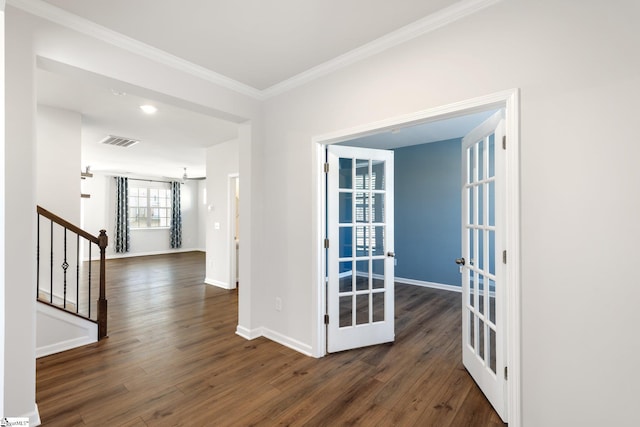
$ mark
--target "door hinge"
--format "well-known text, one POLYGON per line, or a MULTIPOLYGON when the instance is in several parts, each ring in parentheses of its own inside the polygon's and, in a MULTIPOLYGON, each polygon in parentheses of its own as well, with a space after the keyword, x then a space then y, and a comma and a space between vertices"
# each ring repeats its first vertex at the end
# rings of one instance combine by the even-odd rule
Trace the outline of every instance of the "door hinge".
POLYGON ((330 315, 326 314, 324 316, 324 324, 327 325, 329 324, 329 316, 330 315))
POLYGON ((506 135, 503 135, 502 140, 502 145, 503 149, 507 150, 506 149, 506 135))
POLYGON ((328 173, 329 171, 329 163, 324 163, 324 173, 328 173))
POLYGON ((504 379, 507 380, 508 380, 508 368, 506 365, 504 368, 504 379))
POLYGON ((504 250, 502 256, 503 263, 506 264, 507 262, 507 252, 508 251, 504 250))
POLYGON ((327 249, 329 248, 329 239, 327 238, 325 239, 324 240, 324 248, 327 249))

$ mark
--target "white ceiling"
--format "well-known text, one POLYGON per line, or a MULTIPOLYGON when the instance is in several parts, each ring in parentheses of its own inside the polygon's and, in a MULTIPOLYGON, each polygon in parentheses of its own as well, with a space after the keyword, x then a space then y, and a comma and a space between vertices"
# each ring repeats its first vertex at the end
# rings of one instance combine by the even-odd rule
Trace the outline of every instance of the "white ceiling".
POLYGON ((463 137, 489 117, 498 111, 496 110, 489 110, 446 119, 403 127, 398 127, 391 130, 353 139, 339 144, 342 145, 380 149, 391 149, 459 138, 463 137))
POLYGON ((82 137, 81 147, 82 169, 91 166, 92 171, 182 178, 184 166, 188 168, 189 177, 205 176, 205 155, 206 147, 235 138, 237 134, 237 126, 233 123, 157 100, 86 81, 81 78, 47 71, 40 68, 37 73, 37 95, 39 104, 82 113, 82 137), (113 135, 142 141, 129 148, 102 145, 98 142, 108 135, 113 135), (139 105, 152 104, 159 109, 155 115, 147 115, 140 110, 139 105))
POLYGON ((49 4, 190 62, 260 90, 265 89, 348 52, 453 4, 459 0, 195 0, 167 1, 149 0, 44 0, 49 4))
MULTIPOLYGON (((396 40, 398 32, 416 33, 410 24, 426 22, 440 13, 459 18, 458 8, 473 11, 475 0, 403 0, 391 2, 386 0, 185 0, 178 3, 154 0, 8 0, 12 3, 54 20, 60 14, 70 13, 77 22, 91 22, 164 52, 170 57, 181 58, 214 74, 224 76, 258 94, 316 67, 322 67, 341 55, 349 55, 362 46, 378 43, 386 36, 396 40)), ((82 145, 82 167, 91 166, 92 170, 155 176, 181 177, 183 167, 187 167, 190 176, 203 176, 205 172, 205 148, 237 136, 236 124, 209 116, 199 108, 148 93, 142 88, 128 87, 124 96, 114 95, 112 89, 122 90, 122 82, 111 82, 77 72, 69 73, 39 64, 37 88, 38 103, 79 112, 83 118, 82 145), (129 149, 97 145, 98 141, 108 134, 143 140, 129 149), (155 116, 145 116, 137 107, 143 103, 153 103, 160 109, 155 116)), ((410 145, 435 139, 422 133, 437 132, 439 140, 461 136, 458 122, 454 131, 432 130, 427 125, 395 134, 378 134, 358 143, 370 146, 410 145)), ((489 4, 489 0, 479 2, 489 4)))

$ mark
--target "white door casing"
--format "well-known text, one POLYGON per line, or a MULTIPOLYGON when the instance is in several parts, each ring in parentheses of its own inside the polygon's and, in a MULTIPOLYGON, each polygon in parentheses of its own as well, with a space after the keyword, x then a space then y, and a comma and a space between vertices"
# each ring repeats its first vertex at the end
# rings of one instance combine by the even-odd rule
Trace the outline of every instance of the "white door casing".
POLYGON ((327 328, 327 351, 333 352, 394 341, 394 290, 393 177, 393 151, 378 150, 341 146, 328 146, 327 208, 328 252, 327 271, 328 275, 327 298, 328 323, 327 328))
POLYGON ((507 391, 505 305, 505 294, 506 278, 503 260, 506 256, 505 225, 505 158, 503 146, 503 138, 505 134, 504 111, 500 110, 464 137, 462 143, 462 258, 455 261, 461 265, 462 281, 462 352, 464 365, 503 420, 507 421, 507 391))

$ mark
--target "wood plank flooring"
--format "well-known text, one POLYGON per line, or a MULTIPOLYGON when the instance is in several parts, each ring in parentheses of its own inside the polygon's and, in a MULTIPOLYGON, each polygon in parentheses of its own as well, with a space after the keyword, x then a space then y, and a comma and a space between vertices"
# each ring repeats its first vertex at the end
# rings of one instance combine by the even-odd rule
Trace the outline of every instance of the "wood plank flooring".
POLYGON ((342 426, 504 426, 461 364, 460 294, 405 285, 396 285, 396 343, 333 354, 320 359, 310 358, 264 338, 248 341, 234 334, 237 323, 237 293, 204 285, 204 254, 195 252, 107 261, 110 338, 97 343, 37 360, 37 401, 43 426, 342 426))

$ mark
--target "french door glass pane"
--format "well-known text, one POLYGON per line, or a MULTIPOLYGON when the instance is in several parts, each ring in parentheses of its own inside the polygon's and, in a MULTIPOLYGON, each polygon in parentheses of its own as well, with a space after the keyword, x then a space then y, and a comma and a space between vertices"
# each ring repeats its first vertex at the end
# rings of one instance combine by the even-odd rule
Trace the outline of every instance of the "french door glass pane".
POLYGON ((477 189, 477 215, 475 224, 480 225, 482 225, 484 220, 484 204, 483 189, 483 185, 481 184, 476 187, 477 189))
POLYGON ((484 260, 485 262, 484 255, 485 255, 484 250, 484 241, 483 237, 484 235, 484 231, 482 230, 476 230, 477 234, 477 247, 478 245, 477 259, 475 260, 475 264, 479 269, 483 269, 484 267, 484 260))
POLYGON ((473 311, 471 311, 473 310, 469 311, 469 330, 468 328, 469 334, 468 341, 470 345, 474 350, 475 348, 475 315, 473 311))
POLYGON ((385 190, 385 174, 384 176, 385 168, 385 161, 372 161, 372 190, 385 190))
POLYGON ((353 325, 352 314, 353 316, 353 304, 352 302, 353 298, 351 295, 339 297, 339 327, 349 327, 353 325))
POLYGON ((384 321, 384 297, 385 293, 383 292, 372 293, 372 302, 373 322, 384 321))
POLYGON ((356 226, 356 256, 358 257, 369 256, 368 245, 368 226, 356 226))
POLYGON ((347 292, 351 292, 353 289, 352 280, 353 282, 353 272, 352 261, 348 261, 344 262, 339 262, 339 292, 342 293, 347 292))
POLYGON ((360 325, 363 324, 370 323, 369 318, 369 293, 365 294, 356 295, 356 324, 360 325))
POLYGON ((469 253, 468 260, 467 260, 470 264, 473 263, 474 258, 476 253, 475 246, 475 238, 476 230, 474 229, 469 229, 469 253))
POLYGON ((467 148, 467 184, 469 184, 473 182, 474 176, 474 155, 473 146, 467 148))
POLYGON ((355 220, 358 222, 367 223, 369 222, 369 213, 370 209, 369 202, 369 195, 365 193, 359 192, 355 192, 356 212, 356 216, 355 220))
POLYGON ((366 190, 370 189, 369 174, 369 160, 356 159, 356 181, 355 186, 356 190, 366 190))
POLYGON ((339 187, 341 189, 353 189, 352 181, 353 177, 353 172, 352 159, 348 158, 339 158, 339 174, 338 172, 339 187))
POLYGON ((485 354, 485 325, 483 321, 479 319, 478 318, 479 334, 479 335, 477 347, 477 354, 478 354, 480 358, 484 360, 485 354))
POLYGON ((488 177, 495 177, 495 134, 491 134, 489 137, 489 170, 488 177))
POLYGON ((477 168, 477 181, 484 179, 484 141, 482 140, 477 143, 477 161, 478 165, 477 168))
POLYGON ((466 222, 468 224, 473 224, 474 222, 474 199, 475 201, 474 194, 475 192, 474 187, 468 187, 467 190, 468 210, 467 214, 468 216, 466 222))
POLYGON ((469 305, 474 308, 474 302, 475 282, 475 278, 474 273, 471 269, 469 272, 469 305))
POLYGON ((384 226, 372 226, 374 232, 371 240, 370 245, 372 249, 372 256, 380 256, 384 255, 384 226))
POLYGON ((358 291, 365 290, 369 289, 369 260, 362 260, 360 261, 356 261, 356 290, 358 291))
POLYGON ((372 197, 371 201, 372 215, 372 222, 376 223, 380 223, 384 222, 384 208, 385 194, 381 193, 375 193, 370 197, 372 197))
POLYGON ((339 227, 339 258, 345 258, 353 256, 352 243, 352 238, 353 227, 339 227))
POLYGON ((485 277, 481 275, 479 279, 480 281, 478 289, 479 290, 478 309, 478 313, 482 315, 483 313, 484 315, 484 306, 485 308, 484 301, 485 300, 484 289, 483 284, 486 279, 485 277))
POLYGON ((489 367, 494 374, 497 372, 496 369, 496 334, 495 330, 491 328, 489 331, 489 367))
POLYGON ((489 213, 488 224, 490 226, 495 226, 495 181, 490 181, 488 184, 489 200, 488 209, 489 213))
POLYGON ((496 271, 495 266, 495 232, 494 230, 490 230, 486 233, 488 233, 489 251, 488 255, 489 259, 489 264, 488 269, 490 274, 495 275, 496 271))
POLYGON ((489 284, 493 286, 490 287, 489 306, 489 316, 488 316, 491 323, 495 325, 496 321, 495 311, 496 307, 495 298, 495 283, 491 279, 489 284))
POLYGON ((372 281, 372 289, 379 289, 384 288, 384 273, 385 275, 384 266, 384 259, 374 259, 372 262, 372 270, 373 274, 372 281))
POLYGON ((352 193, 348 192, 339 192, 339 221, 341 224, 346 223, 351 223, 353 218, 352 219, 353 213, 353 207, 352 209, 353 198, 352 193))

